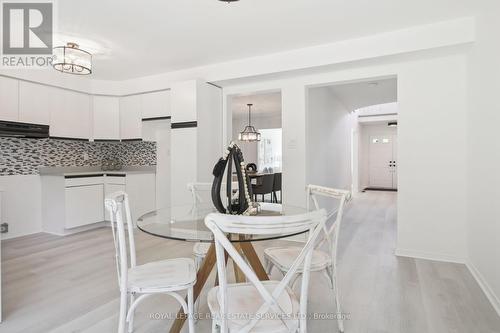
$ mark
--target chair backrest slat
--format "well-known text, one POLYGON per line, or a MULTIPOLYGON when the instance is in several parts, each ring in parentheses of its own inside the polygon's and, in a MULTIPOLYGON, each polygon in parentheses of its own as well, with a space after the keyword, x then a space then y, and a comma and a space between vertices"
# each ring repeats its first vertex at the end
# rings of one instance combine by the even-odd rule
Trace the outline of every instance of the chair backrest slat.
POLYGON ((121 288, 127 288, 128 271, 129 267, 136 267, 136 261, 134 233, 134 225, 132 220, 128 196, 125 192, 120 191, 108 195, 105 200, 105 206, 109 213, 112 233, 115 247, 118 281, 121 288), (128 243, 127 240, 125 229, 125 224, 127 228, 128 240, 128 243))
POLYGON ((351 199, 351 192, 346 190, 332 188, 316 185, 308 185, 307 188, 308 200, 307 204, 308 210, 310 207, 310 202, 312 201, 315 210, 320 209, 320 206, 318 202, 318 196, 330 198, 338 202, 338 206, 333 212, 328 215, 327 219, 329 219, 335 215, 337 216, 329 229, 325 223, 324 232, 324 239, 328 242, 330 254, 334 267, 336 264, 339 233, 343 217, 343 215, 346 203, 351 199))
MULTIPOLYGON (((221 332, 226 332, 227 328, 226 320, 227 316, 227 284, 225 258, 225 251, 257 290, 264 302, 259 308, 255 316, 245 324, 241 332, 248 332, 263 318, 265 313, 271 309, 279 314, 285 314, 278 301, 279 297, 285 290, 299 268, 303 266, 302 292, 300 311, 305 310, 307 302, 307 290, 309 278, 309 271, 314 247, 326 221, 326 210, 321 210, 293 216, 278 216, 262 217, 209 214, 205 219, 205 224, 213 233, 215 238, 219 279, 222 318, 220 318, 221 326, 221 332), (285 276, 272 293, 268 291, 246 261, 227 238, 227 233, 240 234, 250 234, 271 235, 279 233, 291 233, 309 230, 309 239, 285 276)), ((282 323, 288 330, 292 330, 291 323, 280 316, 282 323)))
MULTIPOLYGON (((187 185, 188 190, 191 192, 193 204, 193 209, 197 208, 201 205, 206 205, 212 203, 211 192, 213 183, 203 182, 194 182, 187 185)), ((235 198, 238 194, 238 182, 232 182, 232 188, 235 192, 232 197, 235 198)), ((226 190, 226 186, 223 182, 221 186, 222 195, 225 196, 226 190)))

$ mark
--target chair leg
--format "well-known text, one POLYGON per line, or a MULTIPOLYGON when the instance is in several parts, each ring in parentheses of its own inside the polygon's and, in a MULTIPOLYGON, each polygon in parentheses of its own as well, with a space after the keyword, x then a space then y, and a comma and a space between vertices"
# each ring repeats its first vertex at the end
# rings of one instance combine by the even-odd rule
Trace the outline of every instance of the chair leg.
POLYGON ((337 282, 336 273, 333 267, 331 267, 333 266, 329 267, 332 280, 332 286, 335 298, 337 311, 337 319, 339 331, 342 333, 344 332, 344 324, 342 315, 342 311, 340 301, 340 291, 338 287, 337 282))
POLYGON ((119 318, 118 333, 125 333, 126 320, 127 308, 127 302, 128 302, 127 298, 128 294, 126 290, 122 290, 121 292, 120 299, 120 307, 119 318))
POLYGON ((216 324, 215 320, 212 319, 212 333, 219 333, 219 329, 217 324, 216 324))
POLYGON ((266 257, 264 257, 264 262, 265 262, 264 266, 267 274, 270 276, 272 272, 272 270, 274 266, 273 262, 266 257))
POLYGON ((296 273, 298 274, 294 274, 296 275, 291 279, 290 284, 291 289, 294 290, 295 285, 298 280, 298 278, 299 278, 301 274, 300 273, 296 273))
MULTIPOLYGON (((196 256, 195 257, 195 268, 197 272, 199 270, 204 259, 204 257, 196 256)), ((198 316, 199 312, 200 298, 202 297, 198 297, 194 304, 195 312, 197 315, 195 319, 195 323, 196 322, 199 320, 198 316)))
POLYGON ((194 301, 193 287, 190 287, 187 292, 188 296, 188 319, 189 333, 193 333, 195 332, 194 323, 194 310, 193 299, 194 301))
POLYGON ((328 281, 330 285, 331 289, 334 289, 334 282, 333 271, 330 265, 329 267, 325 268, 326 269, 322 272, 325 274, 328 281))
MULTIPOLYGON (((130 319, 129 317, 128 328, 128 332, 131 333, 133 332, 134 322, 134 317, 135 309, 131 314, 130 319)), ((132 292, 130 295, 130 301, 129 306, 133 306, 131 305, 133 304, 135 299, 135 296, 132 292)))

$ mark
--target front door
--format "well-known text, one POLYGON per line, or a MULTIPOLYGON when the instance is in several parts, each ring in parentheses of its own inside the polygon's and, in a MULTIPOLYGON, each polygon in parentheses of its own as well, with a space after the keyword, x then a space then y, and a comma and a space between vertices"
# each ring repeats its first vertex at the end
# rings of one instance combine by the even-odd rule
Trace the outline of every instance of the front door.
POLYGON ((369 150, 369 187, 378 188, 397 189, 397 136, 395 135, 370 135, 369 150))

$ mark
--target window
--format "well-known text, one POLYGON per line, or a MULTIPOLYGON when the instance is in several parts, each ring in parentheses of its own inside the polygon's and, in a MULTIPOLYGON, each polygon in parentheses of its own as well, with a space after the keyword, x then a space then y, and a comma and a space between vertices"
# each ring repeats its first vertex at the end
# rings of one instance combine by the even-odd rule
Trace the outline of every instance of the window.
POLYGON ((261 140, 258 144, 258 168, 260 172, 280 172, 282 167, 282 128, 277 128, 275 129, 261 129, 257 130, 261 133, 261 140))

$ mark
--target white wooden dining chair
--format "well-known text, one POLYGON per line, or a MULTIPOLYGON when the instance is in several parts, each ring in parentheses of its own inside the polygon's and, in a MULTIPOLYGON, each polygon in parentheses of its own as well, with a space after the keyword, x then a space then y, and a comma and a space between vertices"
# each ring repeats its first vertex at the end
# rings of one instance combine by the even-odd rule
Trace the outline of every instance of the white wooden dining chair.
POLYGON ((132 332, 134 312, 137 306, 146 298, 155 294, 164 294, 172 296, 181 304, 185 313, 188 314, 189 332, 194 333, 193 288, 196 281, 196 272, 193 260, 189 258, 178 258, 152 262, 141 265, 136 265, 136 259, 134 233, 134 226, 131 217, 128 195, 123 192, 117 192, 108 196, 105 200, 105 205, 110 215, 111 227, 116 254, 116 263, 120 293, 119 333, 124 333, 128 322, 128 332, 132 332), (187 291, 187 304, 180 292, 187 291), (129 249, 127 251, 127 241, 125 225, 127 229, 129 249))
MULTIPOLYGON (((211 204, 211 195, 212 183, 196 182, 198 183, 190 183, 186 186, 191 193, 192 197, 192 211, 194 212, 201 205, 207 205, 211 204)), ((200 268, 203 261, 210 247, 211 243, 205 242, 198 242, 193 245, 193 256, 194 256, 196 271, 200 268)), ((233 189, 237 189, 237 182, 233 182, 233 189)), ((221 188, 225 190, 225 184, 222 184, 221 188)), ((238 195, 233 193, 233 197, 238 195)))
MULTIPOLYGON (((337 254, 339 233, 346 202, 351 198, 350 192, 343 190, 314 185, 308 185, 307 190, 308 200, 307 207, 310 211, 310 202, 314 204, 314 209, 319 209, 318 196, 336 200, 338 204, 337 209, 328 215, 328 220, 334 216, 336 216, 334 223, 327 227, 325 223, 323 236, 313 252, 311 270, 315 272, 323 272, 326 276, 333 290, 337 311, 337 319, 339 331, 344 333, 344 327, 340 299, 340 291, 337 281, 337 254), (325 242, 328 247, 328 252, 319 249, 325 242)), ((287 247, 274 247, 265 249, 264 254, 266 271, 270 275, 274 266, 284 275, 290 270, 292 264, 301 251, 300 247, 289 246, 287 247)), ((295 282, 301 275, 302 271, 298 270, 291 283, 292 289, 295 282)))
MULTIPOLYGON (((211 200, 211 193, 212 183, 198 183, 190 183, 186 186, 191 193, 192 197, 192 211, 194 212, 201 205, 208 204, 211 200)), ((200 268, 203 261, 207 253, 211 243, 203 242, 198 242, 193 245, 193 256, 194 256, 196 271, 200 268)))
POLYGON ((326 210, 320 210, 300 215, 290 216, 239 216, 211 213, 205 219, 205 224, 214 233, 219 281, 219 286, 212 288, 209 292, 207 299, 212 316, 212 332, 233 333, 306 332, 307 326, 307 305, 309 274, 314 245, 324 226, 326 219, 326 210), (295 233, 309 230, 309 238, 282 281, 260 281, 256 274, 234 246, 227 238, 227 234, 262 235, 273 235, 283 233, 295 233), (244 274, 249 282, 229 284, 227 280, 225 253, 227 253, 244 274), (299 269, 303 272, 300 301, 288 285, 293 277, 299 269))

